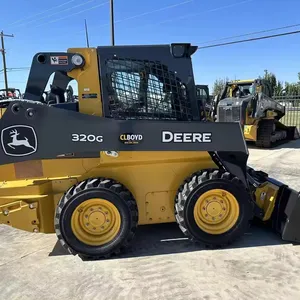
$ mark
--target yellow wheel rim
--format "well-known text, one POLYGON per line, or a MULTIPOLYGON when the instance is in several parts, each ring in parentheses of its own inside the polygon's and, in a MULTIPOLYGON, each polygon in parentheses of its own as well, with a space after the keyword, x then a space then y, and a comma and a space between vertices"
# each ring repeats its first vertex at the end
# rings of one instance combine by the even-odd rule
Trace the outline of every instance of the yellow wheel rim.
POLYGON ((239 215, 239 205, 235 197, 229 192, 225 190, 219 189, 213 189, 202 194, 198 199, 195 205, 194 210, 194 218, 199 228, 205 232, 211 234, 221 234, 226 232, 230 230, 236 223, 238 219, 239 215))
POLYGON ((102 199, 89 199, 80 204, 74 211, 71 218, 71 224, 72 230, 77 239, 84 243, 88 245, 94 246, 98 246, 103 245, 113 240, 119 232, 121 223, 121 217, 117 207, 110 202, 106 200, 102 199))

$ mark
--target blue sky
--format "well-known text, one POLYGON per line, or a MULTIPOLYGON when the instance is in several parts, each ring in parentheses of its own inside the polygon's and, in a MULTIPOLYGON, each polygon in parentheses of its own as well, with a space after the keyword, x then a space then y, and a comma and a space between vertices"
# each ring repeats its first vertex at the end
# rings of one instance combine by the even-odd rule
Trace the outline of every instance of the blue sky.
MULTIPOLYGON (((266 29, 300 23, 299 16, 300 0, 209 0, 167 0, 161 1, 115 0, 115 34, 116 44, 147 44, 179 42, 189 42, 196 45, 201 45, 208 41, 266 29)), ((45 51, 64 51, 70 47, 85 47, 84 26, 84 18, 88 23, 91 46, 104 45, 110 45, 109 8, 108 0, 54 0, 50 1, 36 0, 12 0, 3 2, 1 8, 0 29, 9 34, 14 34, 15 38, 5 38, 7 53, 7 68, 30 67, 32 57, 36 52, 45 51)), ((194 74, 197 83, 209 84, 211 88, 215 78, 243 79, 256 77, 263 73, 264 68, 274 72, 280 80, 297 81, 297 74, 300 70, 299 48, 300 42, 300 34, 284 37, 221 47, 199 50, 193 55, 194 74)), ((17 87, 24 91, 29 71, 8 72, 9 85, 17 87)), ((0 87, 4 87, 3 71, 0 75, 0 87)), ((296 30, 300 27, 286 30, 296 30)), ((0 70, 3 65, 0 61, 0 70)))

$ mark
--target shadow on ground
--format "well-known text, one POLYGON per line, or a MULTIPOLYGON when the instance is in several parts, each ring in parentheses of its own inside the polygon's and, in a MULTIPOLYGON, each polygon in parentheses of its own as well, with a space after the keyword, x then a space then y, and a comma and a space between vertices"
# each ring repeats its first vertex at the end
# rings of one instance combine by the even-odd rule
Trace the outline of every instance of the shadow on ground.
MULTIPOLYGON (((137 231, 135 239, 130 250, 126 250, 128 252, 117 257, 119 259, 123 258, 147 256, 191 252, 203 250, 207 250, 206 248, 198 244, 194 244, 184 237, 177 225, 173 223, 168 224, 150 225, 141 226, 137 231)), ((225 249, 244 248, 248 247, 269 246, 287 244, 289 243, 283 241, 280 237, 269 228, 264 227, 255 223, 245 235, 229 247, 229 246, 225 249)), ((65 249, 64 250, 58 241, 53 250, 49 255, 50 256, 69 255, 65 249)))
POLYGON ((247 142, 247 145, 248 149, 254 149, 263 150, 271 150, 288 149, 300 149, 300 139, 296 139, 298 140, 285 141, 280 143, 275 146, 270 147, 272 148, 258 148, 255 144, 254 142, 247 142))

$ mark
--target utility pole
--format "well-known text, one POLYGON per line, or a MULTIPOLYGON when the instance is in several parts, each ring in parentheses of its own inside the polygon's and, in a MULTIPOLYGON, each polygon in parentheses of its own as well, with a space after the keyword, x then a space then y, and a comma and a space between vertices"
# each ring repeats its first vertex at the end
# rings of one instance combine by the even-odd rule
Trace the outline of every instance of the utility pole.
POLYGON ((88 32, 86 18, 85 20, 85 28, 86 38, 87 46, 89 49, 89 41, 88 32))
POLYGON ((114 1, 112 0, 110 0, 110 14, 111 36, 111 43, 113 47, 115 45, 114 28, 114 1))
POLYGON ((4 41, 4 37, 14 37, 14 35, 12 35, 4 34, 2 30, 0 34, 1 38, 1 47, 0 51, 2 52, 3 62, 4 79, 5 83, 5 93, 7 97, 8 95, 8 88, 7 71, 6 63, 5 50, 4 41))

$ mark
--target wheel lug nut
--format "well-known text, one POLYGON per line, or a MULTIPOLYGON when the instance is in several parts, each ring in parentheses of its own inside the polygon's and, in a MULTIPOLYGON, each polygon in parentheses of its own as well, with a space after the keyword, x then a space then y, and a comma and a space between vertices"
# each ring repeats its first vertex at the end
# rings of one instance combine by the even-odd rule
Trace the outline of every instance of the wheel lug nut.
POLYGON ((110 222, 110 220, 106 220, 106 222, 110 222))
POLYGON ((203 210, 205 210, 205 207, 203 207, 203 210))
POLYGON ((88 215, 85 215, 85 218, 88 218, 88 215))
POLYGON ((89 226, 89 223, 86 223, 86 226, 89 226))
POLYGON ((94 228, 93 226, 93 230, 96 230, 95 226, 94 228))

